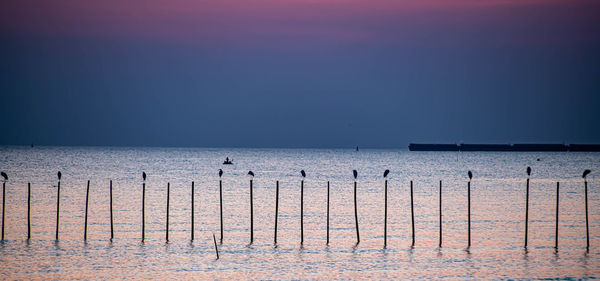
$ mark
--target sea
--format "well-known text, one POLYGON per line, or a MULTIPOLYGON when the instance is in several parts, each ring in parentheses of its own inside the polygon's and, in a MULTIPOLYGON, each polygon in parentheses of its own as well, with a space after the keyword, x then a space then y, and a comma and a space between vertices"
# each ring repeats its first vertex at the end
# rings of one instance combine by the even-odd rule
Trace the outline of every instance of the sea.
POLYGON ((0 241, 0 279, 20 280, 39 279, 132 279, 297 280, 320 279, 352 280, 413 279, 575 279, 600 277, 600 153, 570 152, 412 152, 405 149, 288 149, 215 148, 0 146, 0 170, 5 172, 4 240, 0 241), (56 239, 58 184, 58 171, 61 171, 58 239, 56 239), (531 167, 527 208, 527 167, 531 167), (142 241, 142 205, 144 201, 144 237, 142 241), (526 209, 528 218, 527 248, 525 244, 526 209), (233 165, 222 165, 226 157, 232 159, 233 165), (585 169, 591 170, 585 181, 581 176, 585 169), (87 239, 84 238, 87 200, 87 239), (469 194, 470 198, 470 247, 469 240, 469 194), (589 231, 586 235, 586 206, 589 231), (112 186, 112 226, 111 221, 111 182, 112 186), (357 219, 360 239, 357 244, 357 219), (169 207, 167 240, 167 203, 169 207), (277 220, 277 244, 274 238, 277 220), (220 193, 222 197, 222 228, 220 193))

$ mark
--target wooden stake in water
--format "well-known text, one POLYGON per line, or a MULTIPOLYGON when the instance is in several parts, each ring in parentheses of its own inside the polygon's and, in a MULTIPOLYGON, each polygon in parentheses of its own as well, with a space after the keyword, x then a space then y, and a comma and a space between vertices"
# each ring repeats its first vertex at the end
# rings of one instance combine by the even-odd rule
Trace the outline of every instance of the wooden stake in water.
POLYGON ((330 209, 330 183, 328 180, 327 185, 327 241, 326 243, 328 246, 329 242, 329 225, 330 219, 329 221, 330 209))
POLYGON ((303 222, 303 192, 304 180, 302 180, 301 183, 301 204, 300 208, 301 213, 300 216, 301 234, 301 239, 300 243, 302 246, 304 239, 303 222))
POLYGON ((414 209, 413 190, 413 181, 410 181, 410 189, 411 207, 411 217, 412 235, 412 240, 411 247, 414 247, 415 243, 415 230, 414 213, 414 209))
POLYGON ((167 199, 166 206, 167 204, 166 213, 166 240, 168 243, 169 239, 169 212, 170 194, 170 183, 168 183, 167 186, 167 199))
POLYGON ((253 198, 253 180, 254 174, 251 170, 250 172, 249 170, 248 175, 251 176, 250 183, 250 244, 254 243, 253 242, 253 198))
POLYGON ((472 172, 470 171, 468 171, 468 177, 469 177, 467 194, 468 200, 468 207, 467 205, 468 213, 468 248, 470 248, 471 244, 471 207, 470 201, 471 203, 470 189, 472 176, 472 172))
POLYGON ((356 182, 357 175, 358 175, 356 170, 353 170, 354 178, 355 179, 354 184, 354 206, 355 220, 356 230, 357 240, 357 244, 361 243, 360 242, 359 228, 357 206, 357 180, 356 182))
POLYGON ((389 174, 389 170, 385 170, 383 176, 385 180, 384 195, 384 250, 387 246, 387 210, 388 192, 388 186, 387 175, 389 174))
POLYGON ((87 240, 87 228, 88 216, 88 212, 89 194, 90 182, 88 179, 87 183, 86 196, 85 211, 84 230, 84 241, 87 240))
POLYGON ((146 174, 144 171, 142 175, 143 177, 143 181, 142 200, 142 242, 144 241, 145 237, 145 186, 146 174))
POLYGON ((442 182, 440 179, 439 184, 439 246, 441 249, 442 245, 442 182))
POLYGON ((56 228, 56 233, 55 240, 58 240, 59 236, 59 227, 60 209, 60 189, 61 177, 62 175, 60 171, 57 174, 58 178, 57 197, 57 209, 56 228))
POLYGON ((278 218, 278 210, 279 192, 279 181, 276 181, 276 197, 275 214, 274 233, 274 243, 276 246, 277 242, 277 236, 278 218))
POLYGON ((529 167, 527 167, 527 173, 526 190, 526 201, 525 220, 525 226, 524 243, 524 247, 526 248, 528 244, 528 216, 529 196, 529 184, 530 180, 531 168, 529 167))
POLYGON ((3 186, 2 191, 2 220, 1 237, 0 241, 3 241, 4 239, 5 221, 5 196, 6 198, 5 191, 5 186, 7 178, 7 177, 4 176, 7 175, 3 172, 2 171, 2 175, 4 178, 3 186))
POLYGON ((221 170, 220 168, 218 173, 219 175, 219 190, 220 210, 220 244, 224 243, 223 242, 223 203, 222 186, 222 182, 221 178, 223 174, 222 168, 221 170))
POLYGON ((584 184, 585 188, 584 190, 585 198, 585 208, 586 228, 586 250, 590 251, 589 250, 590 245, 589 238, 589 228, 588 209, 588 192, 586 176, 592 171, 588 170, 585 170, 582 176, 584 180, 584 184))
POLYGON ((217 261, 219 259, 219 255, 218 246, 217 246, 215 234, 213 232, 213 239, 216 253, 217 259, 216 257, 217 261))
POLYGON ((192 181, 191 194, 191 239, 193 242, 194 238, 194 181, 192 181))
POLYGON ((111 241, 112 241, 114 237, 114 233, 113 214, 113 193, 112 184, 112 180, 110 180, 110 217, 111 235, 111 241))
POLYGON ((27 215, 28 229, 28 238, 26 239, 30 240, 31 236, 31 210, 31 190, 30 183, 28 183, 28 199, 27 203, 28 209, 27 215))
POLYGON ((556 220, 555 229, 555 249, 559 248, 558 247, 558 236, 559 218, 559 182, 557 182, 556 191, 556 217, 555 222, 556 220))

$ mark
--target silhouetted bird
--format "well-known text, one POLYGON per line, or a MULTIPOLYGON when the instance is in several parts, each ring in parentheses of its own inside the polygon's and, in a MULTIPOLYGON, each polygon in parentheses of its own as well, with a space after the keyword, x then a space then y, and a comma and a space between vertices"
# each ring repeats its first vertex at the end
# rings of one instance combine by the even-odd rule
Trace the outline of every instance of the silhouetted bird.
POLYGON ((385 179, 388 175, 390 171, 388 170, 390 169, 386 169, 383 174, 383 176, 385 179))
POLYGON ((61 179, 62 175, 62 174, 59 170, 57 174, 59 181, 61 179))
POLYGON ((353 170, 353 175, 356 180, 357 176, 358 175, 357 170, 353 170))
POLYGON ((531 173, 531 169, 528 165, 527 170, 527 174, 529 177, 531 173))
POLYGON ((304 170, 301 170, 301 173, 302 177, 306 177, 306 174, 304 170))
POLYGON ((6 173, 4 172, 2 172, 0 173, 1 175, 4 179, 4 180, 8 180, 8 177, 6 173))
POLYGON ((222 177, 223 173, 222 169, 219 169, 218 174, 220 178, 222 177))
POLYGON ((146 174, 143 170, 142 175, 144 182, 146 179, 146 174))
POLYGON ((582 177, 583 178, 585 179, 587 175, 591 173, 591 170, 587 169, 583 172, 582 177))
POLYGON ((253 177, 255 176, 253 172, 251 171, 249 171, 248 174, 249 175, 253 177))
POLYGON ((468 171, 468 176, 470 181, 472 179, 472 175, 473 176, 471 171, 468 171))

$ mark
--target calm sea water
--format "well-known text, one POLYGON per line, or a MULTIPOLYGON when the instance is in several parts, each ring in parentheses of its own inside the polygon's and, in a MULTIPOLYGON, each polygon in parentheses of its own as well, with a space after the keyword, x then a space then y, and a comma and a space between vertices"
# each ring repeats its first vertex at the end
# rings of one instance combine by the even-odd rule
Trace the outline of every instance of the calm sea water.
POLYGON ((249 149, 57 147, 0 147, 0 170, 7 172, 5 240, 0 243, 0 278, 5 279, 161 279, 174 278, 247 279, 373 279, 446 278, 474 279, 499 278, 600 277, 600 153, 541 153, 411 152, 404 150, 249 149), (223 244, 219 245, 220 259, 216 260, 212 234, 219 238, 219 168, 223 168, 224 230, 223 244), (530 193, 529 248, 523 249, 525 205, 525 169, 532 166, 530 193), (586 251, 584 184, 580 174, 585 169, 593 169, 588 181, 591 249, 586 251), (472 247, 467 249, 467 170, 473 171, 472 191, 472 247), (358 169, 358 210, 361 244, 355 245, 352 169, 358 169), (391 169, 388 181, 388 246, 383 250, 384 186, 382 172, 391 169), (304 213, 304 246, 300 245, 300 169, 306 170, 304 213), (254 171, 254 243, 250 245, 249 169, 254 171), (55 242, 57 170, 63 173, 61 187, 60 238, 55 242), (142 171, 146 171, 146 240, 141 242, 142 171), (560 181, 559 251, 554 250, 556 181, 560 181), (410 180, 414 182, 416 245, 411 247, 410 180), (280 192, 277 248, 273 243, 275 212, 275 183, 279 180, 280 192), (90 184, 88 242, 83 242, 86 183, 90 184), (439 180, 443 182, 443 247, 439 247, 439 180), (166 198, 167 182, 170 186, 170 241, 165 243, 166 198), (327 180, 331 189, 330 245, 326 245, 327 180), (113 181, 114 239, 110 242, 109 180, 113 181), (195 239, 191 242, 191 181, 195 183, 195 239), (27 182, 31 184, 31 240, 27 241, 27 182), (234 165, 220 165, 226 156, 234 159, 234 165))

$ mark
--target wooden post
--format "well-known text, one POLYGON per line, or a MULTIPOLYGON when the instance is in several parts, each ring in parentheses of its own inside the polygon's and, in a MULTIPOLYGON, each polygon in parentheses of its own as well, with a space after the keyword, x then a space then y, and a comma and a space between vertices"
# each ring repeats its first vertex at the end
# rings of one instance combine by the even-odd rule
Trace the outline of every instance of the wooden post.
POLYGON ((219 183, 219 189, 220 207, 220 244, 224 243, 223 242, 223 202, 222 185, 222 181, 220 178, 219 183))
POLYGON ((414 209, 413 190, 413 181, 410 181, 410 188, 411 206, 411 216, 412 234, 412 240, 411 247, 414 247, 415 243, 415 232, 414 213, 414 209))
POLYGON ((195 240, 194 239, 194 181, 192 181, 191 194, 191 241, 195 240))
POLYGON ((357 183, 355 179, 354 184, 354 207, 356 231, 357 239, 357 244, 360 243, 359 227, 357 211, 357 183))
POLYGON ((528 244, 528 214, 529 196, 529 182, 530 180, 528 176, 526 183, 526 201, 525 220, 525 226, 524 243, 524 247, 526 248, 528 244))
POLYGON ((110 180, 110 216, 111 234, 111 241, 112 241, 114 237, 114 233, 113 216, 113 194, 112 189, 113 191, 112 184, 112 180, 110 180))
POLYGON ((5 221, 5 196, 6 198, 5 191, 5 186, 6 182, 3 182, 3 187, 2 191, 3 195, 2 200, 2 222, 1 237, 0 241, 3 241, 4 239, 5 221))
POLYGON ((299 244, 303 245, 304 238, 303 223, 303 192, 304 180, 301 180, 301 194, 300 198, 301 204, 300 208, 301 210, 300 218, 301 230, 301 243, 299 244))
POLYGON ((439 186, 439 246, 441 249, 442 245, 442 182, 440 179, 439 186))
POLYGON ((253 242, 253 181, 251 178, 250 183, 250 244, 254 243, 253 242))
POLYGON ((31 198, 31 190, 30 183, 28 183, 28 199, 27 203, 28 209, 27 215, 28 227, 28 238, 26 239, 30 240, 31 236, 31 222, 30 217, 31 219, 31 214, 30 210, 31 204, 30 200, 31 198))
POLYGON ((470 189, 471 182, 469 179, 468 186, 468 208, 468 248, 470 248, 471 244, 471 210, 470 205, 471 207, 470 201, 471 203, 470 189))
POLYGON ((385 192, 384 199, 384 241, 384 250, 387 246, 387 210, 388 192, 388 182, 386 178, 385 183, 385 187, 384 194, 385 192))
POLYGON ((586 250, 590 251, 589 250, 590 245, 589 238, 589 229, 588 210, 588 197, 587 180, 584 179, 585 191, 584 190, 585 196, 585 208, 586 226, 586 250))
POLYGON ((167 199, 166 220, 166 242, 170 241, 169 240, 169 212, 170 194, 170 183, 168 183, 167 188, 167 199))
POLYGON ((559 218, 559 182, 557 182, 556 191, 556 213, 555 236, 555 249, 559 248, 558 247, 558 236, 559 218))
POLYGON ((218 260, 219 258, 218 246, 217 246, 215 234, 213 232, 213 239, 216 253, 217 257, 216 259, 218 260))
POLYGON ((88 179, 87 183, 86 196, 85 211, 84 230, 84 241, 88 240, 87 239, 87 230, 88 214, 88 210, 89 194, 90 182, 88 179))
POLYGON ((276 246, 277 242, 277 235, 278 217, 278 209, 279 191, 279 181, 276 181, 276 200, 275 211, 275 215, 274 234, 274 243, 276 246))
POLYGON ((59 238, 59 227, 60 209, 60 178, 58 182, 57 193, 57 208, 56 227, 56 231, 55 240, 58 240, 59 238))
POLYGON ((329 245, 329 225, 330 219, 329 221, 330 209, 330 183, 328 180, 327 185, 327 243, 325 244, 329 245))
POLYGON ((145 237, 145 180, 143 183, 142 201, 142 241, 144 241, 145 237))

